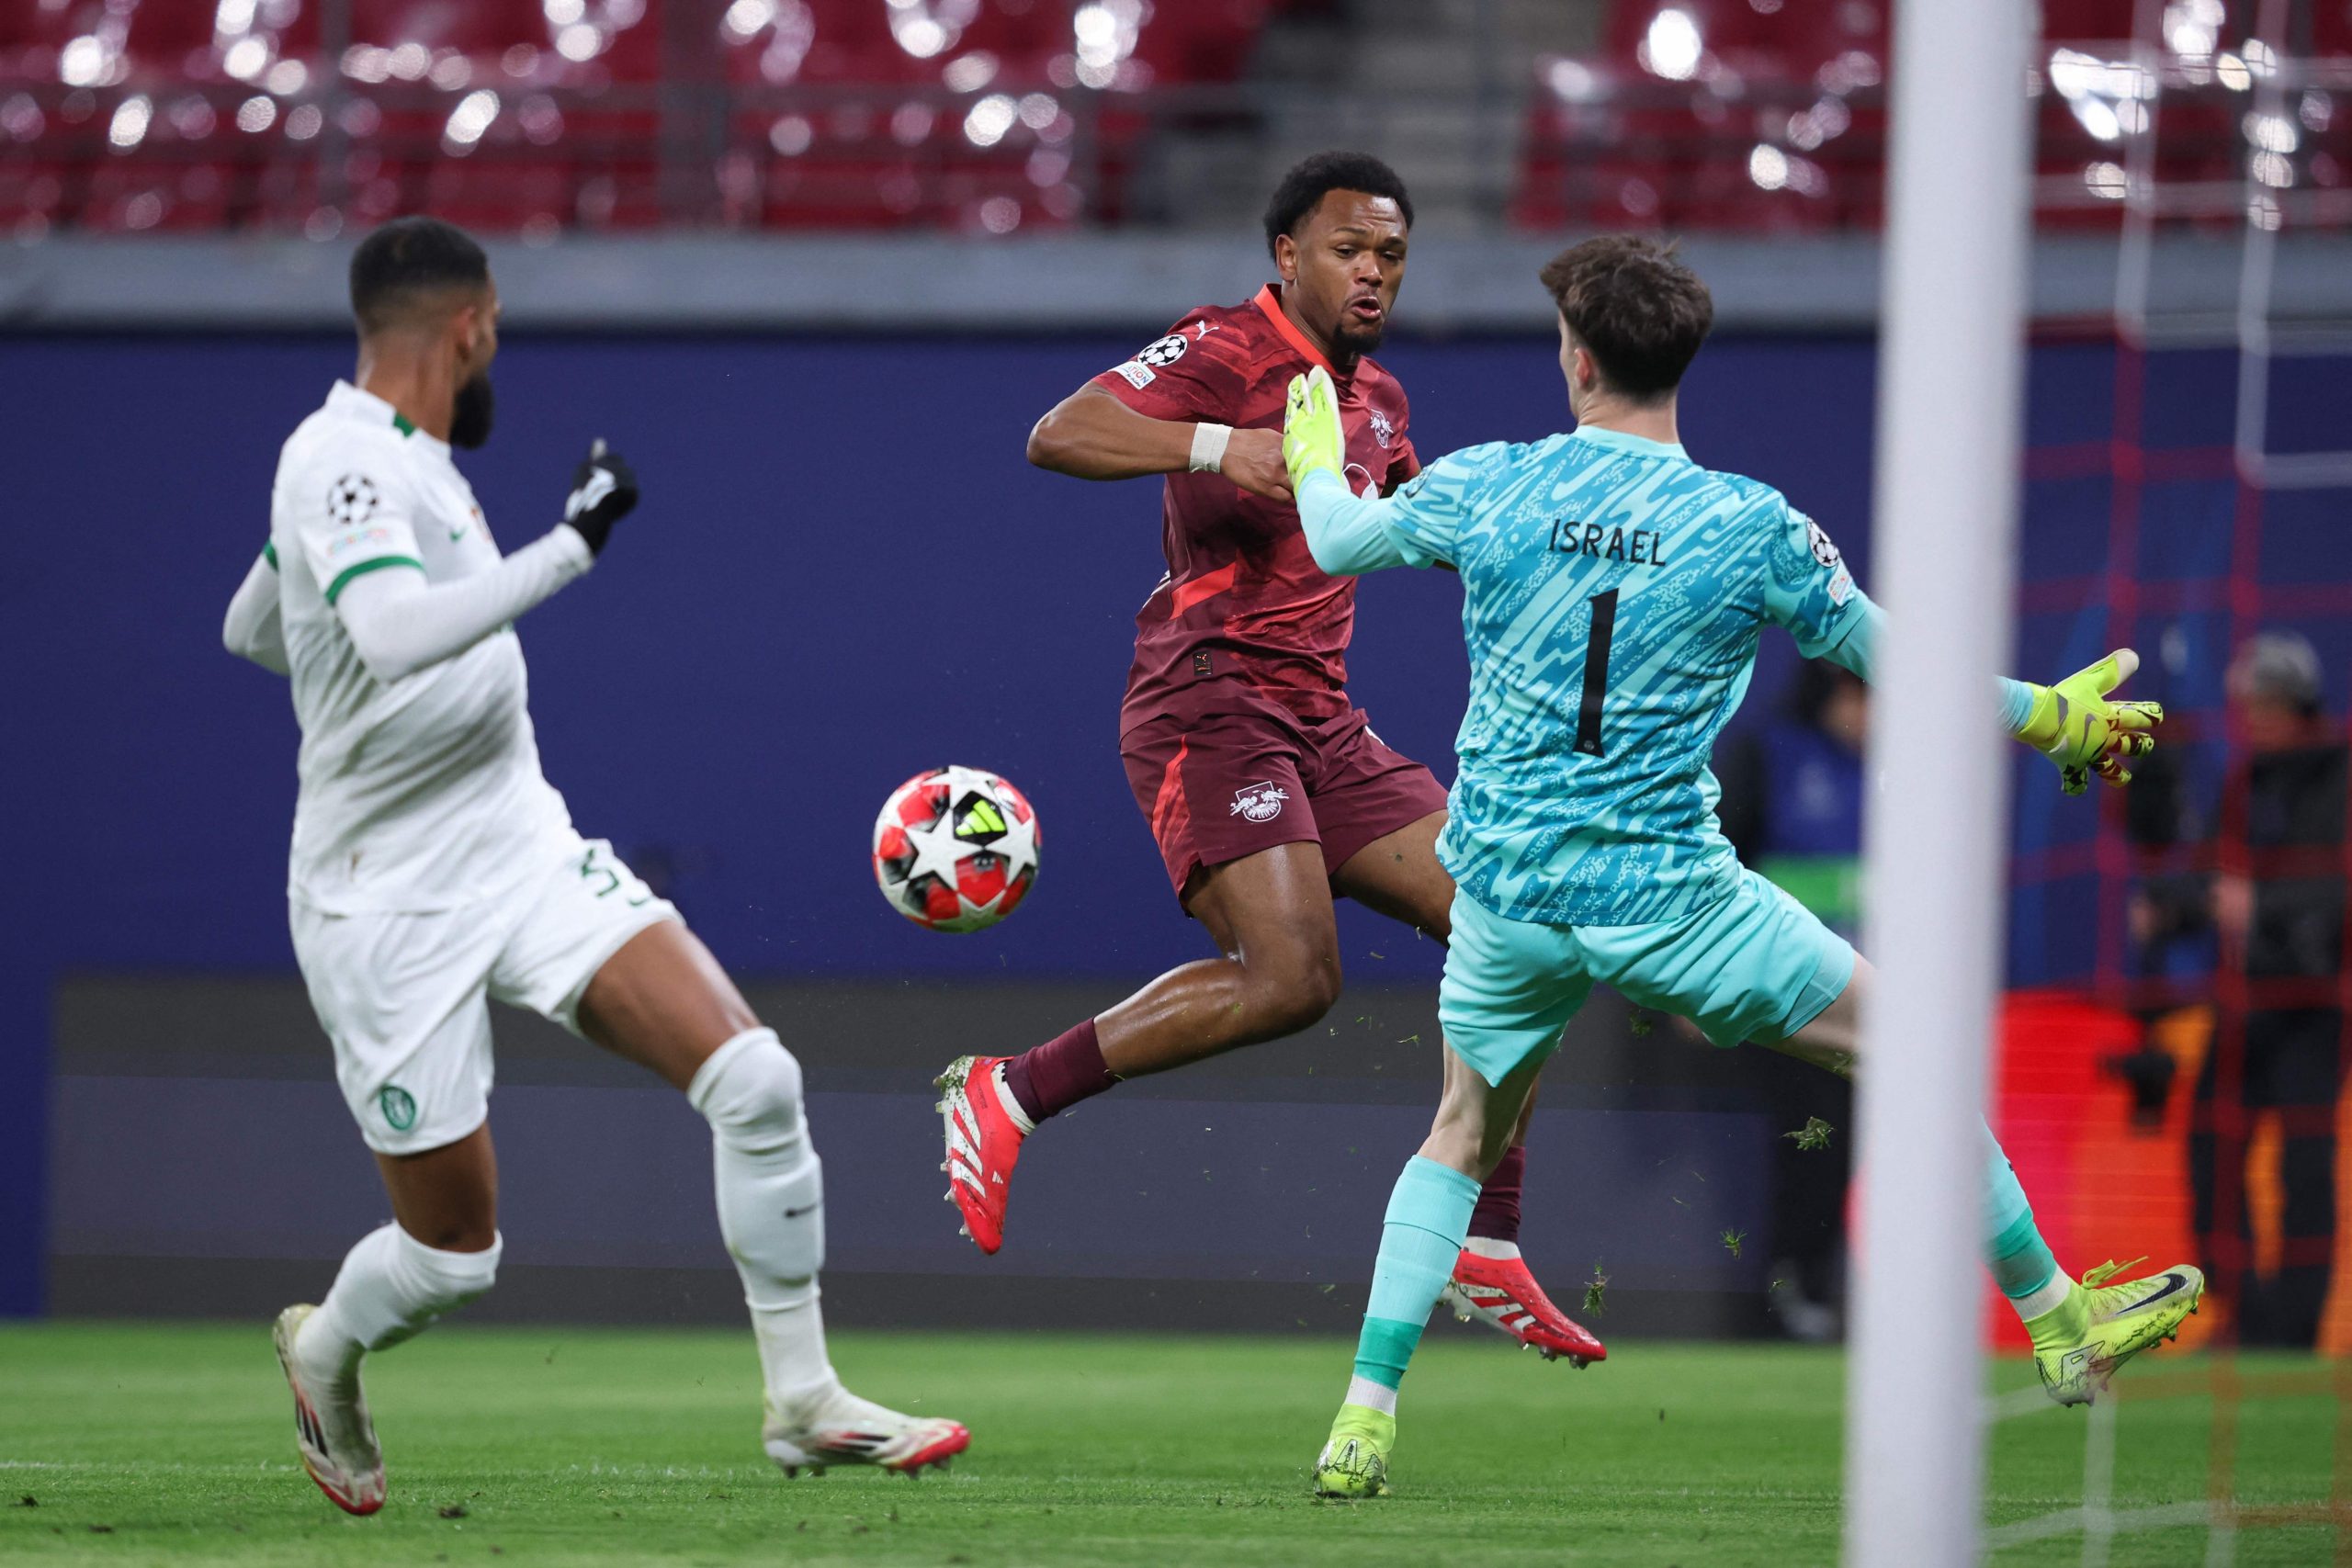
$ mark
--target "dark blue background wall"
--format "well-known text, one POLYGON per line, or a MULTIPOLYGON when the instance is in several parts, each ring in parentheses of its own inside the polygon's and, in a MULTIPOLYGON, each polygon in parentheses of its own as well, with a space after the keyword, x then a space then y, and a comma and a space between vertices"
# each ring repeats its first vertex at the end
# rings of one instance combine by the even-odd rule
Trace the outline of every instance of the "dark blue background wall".
MULTIPOLYGON (((1089 486, 1027 468, 1021 445, 1038 412, 1135 345, 1126 340, 511 337, 499 362, 499 434, 466 465, 503 543, 524 543, 556 516, 571 468, 590 436, 605 435, 637 464, 647 497, 596 570, 524 626, 545 762, 582 827, 657 869, 724 962, 748 975, 1144 976, 1198 951, 1130 802, 1115 752, 1115 716, 1136 609, 1159 575, 1156 485, 1089 486), (999 769, 1031 793, 1046 827, 1041 890, 1014 921, 981 936, 941 939, 898 921, 874 894, 865 853, 874 809, 901 777, 944 760, 999 769)), ((7 863, 17 892, 0 980, 0 1311, 33 1307, 49 987, 65 969, 290 969, 281 894, 296 734, 281 682, 221 653, 217 632, 225 601, 265 536, 277 446, 352 358, 336 337, 5 339, 8 518, 0 547, 0 654, 9 671, 7 863)), ((1685 440, 1701 460, 1779 484, 1837 536, 1867 576, 1873 350, 1866 341, 1751 338, 1719 342, 1702 358, 1685 397, 1685 440)), ((1386 737, 1444 774, 1465 678, 1450 577, 1394 574, 1364 585, 1352 683, 1386 737)), ((1410 389, 1420 451, 1556 429, 1564 403, 1548 342, 1402 342, 1383 357, 1410 389)), ((2103 344, 2037 349, 2033 426, 2042 441, 2106 441, 2112 355, 2103 344)), ((2028 572, 2104 571, 2108 534, 2104 479, 2031 487, 2028 572)), ((2028 618, 2023 658, 2045 678, 2100 652, 2100 618, 2072 611, 2028 618)), ((2180 559, 2228 525, 2227 485, 2178 496, 2180 559)), ((2029 842, 2088 831, 2089 811, 2061 817, 2043 788, 2019 815, 2029 842)), ((2088 959, 2030 943, 2029 981, 2088 959)), ((1775 693, 1793 656, 1774 637, 1758 703, 1775 693)), ((1434 949, 1396 962, 1433 973, 1434 949)), ((2165 441, 2209 439, 2192 421, 2165 441)))
MULTIPOLYGON (((726 961, 761 972, 1033 969, 1090 973, 1154 962, 1183 936, 1127 795, 1114 741, 1134 612, 1160 574, 1156 485, 1089 486, 1027 468, 1022 440, 1042 409, 1132 345, 1115 342, 515 341, 499 362, 499 434, 466 464, 503 543, 524 543, 557 515, 571 463, 601 434, 636 462, 647 499, 595 573, 525 624, 546 765, 588 830, 672 853, 697 924, 726 961), (911 771, 950 758, 1001 770, 1033 794, 1047 828, 1041 897, 999 935, 944 941, 884 918, 860 850, 884 792, 911 771)), ((41 750, 18 816, 37 882, 61 891, 40 938, 54 957, 85 964, 282 966, 288 960, 280 894, 296 736, 280 682, 220 655, 216 632, 227 595, 265 535, 277 446, 351 358, 341 341, 25 341, 10 345, 9 426, 24 444, 14 483, 28 527, 11 531, 6 635, 21 672, 13 729, 41 750)), ((1714 355, 1694 395, 1690 441, 1710 461, 1783 483, 1852 545, 1861 544, 1871 389, 1859 344, 1737 344, 1714 355)), ((1391 740, 1441 763, 1465 680, 1448 579, 1393 577, 1366 584, 1354 685, 1391 740)), ((1402 344, 1391 359, 1415 397, 1414 434, 1425 451, 1554 429, 1562 418, 1557 372, 1539 344, 1402 344)))

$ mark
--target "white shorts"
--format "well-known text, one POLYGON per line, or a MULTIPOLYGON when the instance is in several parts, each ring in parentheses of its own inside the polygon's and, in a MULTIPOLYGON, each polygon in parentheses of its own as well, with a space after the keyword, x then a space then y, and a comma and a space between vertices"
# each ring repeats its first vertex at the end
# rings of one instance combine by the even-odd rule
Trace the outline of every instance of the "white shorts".
POLYGON ((425 913, 332 914, 296 900, 289 904, 292 941, 315 1012, 333 1043, 339 1085, 369 1147, 386 1155, 415 1154, 453 1144, 484 1123, 493 1073, 488 998, 531 1010, 577 1033, 577 1001, 598 970, 631 936, 678 913, 617 859, 607 841, 580 840, 546 875, 523 881, 509 894, 456 909, 425 913))

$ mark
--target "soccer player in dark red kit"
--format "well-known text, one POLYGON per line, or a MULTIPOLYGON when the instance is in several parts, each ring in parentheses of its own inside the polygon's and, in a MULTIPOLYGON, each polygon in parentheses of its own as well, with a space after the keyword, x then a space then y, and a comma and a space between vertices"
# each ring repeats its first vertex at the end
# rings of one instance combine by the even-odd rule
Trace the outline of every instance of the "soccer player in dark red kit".
MULTIPOLYGON (((1303 1031, 1322 1018, 1340 992, 1335 894, 1445 940, 1454 886, 1433 852, 1447 797, 1429 770, 1382 743, 1344 689, 1356 581, 1317 569, 1302 534, 1280 447, 1288 380, 1319 365, 1338 386, 1351 484, 1383 494, 1418 472, 1403 389, 1366 355, 1379 344, 1404 271, 1412 206, 1396 174, 1370 155, 1325 152, 1289 171, 1269 202, 1264 230, 1279 279, 1240 306, 1196 308, 1133 358, 1091 380, 1039 421, 1027 446, 1033 464, 1100 481, 1163 474, 1166 575, 1143 609, 1121 722, 1122 759, 1182 905, 1210 933, 1220 955, 1175 968, 1113 1009, 1016 1057, 959 1057, 940 1078, 952 1197, 984 1254, 1001 1247, 1010 1180, 1022 1143, 1040 1121, 1116 1083, 1303 1031)), ((1458 1314, 1477 1316, 1546 1355, 1583 1365, 1607 1352, 1544 1295, 1520 1257, 1516 1239, 1525 1152, 1516 1143, 1487 1184, 1447 1292, 1458 1314)))

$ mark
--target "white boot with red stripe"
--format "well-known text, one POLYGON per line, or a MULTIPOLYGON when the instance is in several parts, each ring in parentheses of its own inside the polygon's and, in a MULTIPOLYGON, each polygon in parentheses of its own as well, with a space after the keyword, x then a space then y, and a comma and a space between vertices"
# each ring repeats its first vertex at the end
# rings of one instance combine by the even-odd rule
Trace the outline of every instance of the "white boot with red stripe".
POLYGON ((918 1417, 893 1411, 848 1393, 835 1379, 817 1389, 782 1402, 771 1394, 766 1403, 763 1438, 766 1453, 790 1477, 806 1468, 820 1475, 828 1465, 868 1465, 913 1477, 931 1465, 945 1469, 950 1459, 967 1449, 971 1437, 963 1424, 942 1417, 918 1417))
POLYGON ((364 1516, 379 1511, 386 1497, 385 1468, 356 1366, 346 1380, 323 1380, 306 1377, 293 1350, 301 1325, 318 1309, 306 1303, 287 1307, 274 1323, 272 1342, 295 1402, 299 1455, 307 1472, 331 1502, 350 1514, 364 1516))

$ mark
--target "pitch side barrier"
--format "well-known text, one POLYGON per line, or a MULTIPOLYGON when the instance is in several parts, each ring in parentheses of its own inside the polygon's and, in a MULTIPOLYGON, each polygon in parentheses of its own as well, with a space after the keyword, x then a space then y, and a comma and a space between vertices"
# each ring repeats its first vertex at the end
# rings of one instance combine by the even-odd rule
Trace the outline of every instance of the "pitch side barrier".
MULTIPOLYGON (((1130 232, 994 241, 937 236, 739 236, 570 237, 549 244, 489 240, 511 328, 729 331, 1051 332, 1157 329, 1190 302, 1244 298, 1264 281, 1269 263, 1247 233, 1130 232)), ((350 240, 195 236, 139 239, 63 236, 0 250, 0 330, 302 330, 343 327, 350 240)), ((1714 291, 1719 328, 1734 331, 1871 331, 1877 323, 1881 244, 1874 235, 1770 238, 1690 237, 1681 249, 1714 291)), ((1552 318, 1534 275, 1575 234, 1430 232, 1416 239, 1400 329, 1427 335, 1547 331, 1552 318)), ((2210 321, 2216 341, 2228 338, 2239 300, 2240 253, 2233 238, 2178 234, 2154 242, 2150 309, 2177 322, 2210 321)), ((2045 237, 2033 245, 2030 310, 2037 322, 2109 317, 2120 247, 2113 237, 2045 237)), ((2281 235, 2273 268, 2271 310, 2282 321, 2352 314, 2352 236, 2281 235)))

